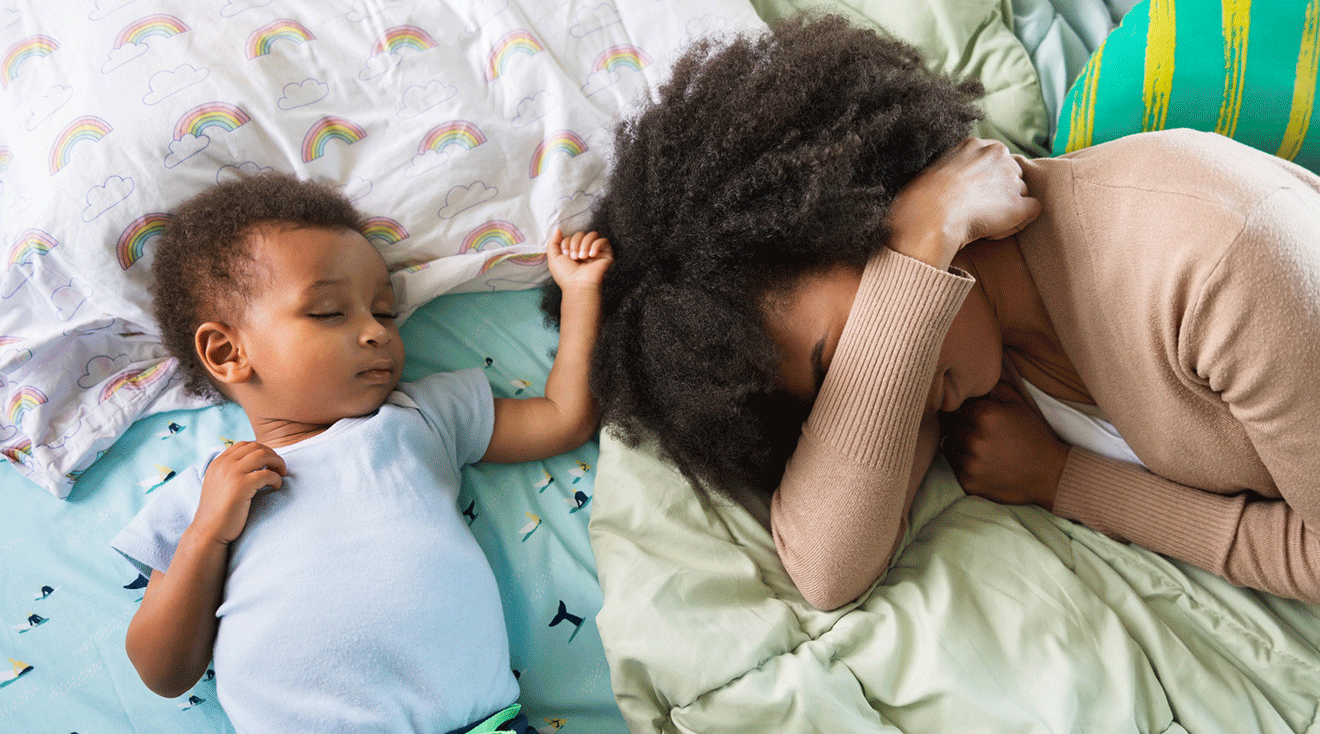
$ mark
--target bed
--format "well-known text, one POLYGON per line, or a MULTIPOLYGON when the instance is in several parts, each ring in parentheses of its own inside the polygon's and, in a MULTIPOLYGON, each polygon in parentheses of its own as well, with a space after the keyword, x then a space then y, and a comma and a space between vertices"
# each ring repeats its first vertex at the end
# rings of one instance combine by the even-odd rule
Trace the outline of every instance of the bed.
MULTIPOLYGON (((603 0, 563 3, 508 0, 282 0, 94 0, 54 3, 0 2, 0 231, 7 259, 0 280, 0 448, 1 536, 0 728, 9 731, 231 731, 209 674, 180 699, 157 698, 138 680, 122 644, 145 581, 106 544, 163 483, 225 443, 250 438, 252 430, 234 406, 204 406, 186 397, 153 333, 148 272, 154 242, 177 203, 215 182, 272 168, 339 187, 369 218, 365 233, 386 257, 405 312, 406 380, 440 370, 482 367, 498 396, 539 395, 547 376, 557 335, 543 325, 535 287, 548 277, 542 250, 551 231, 580 229, 606 169, 613 121, 662 80, 667 61, 691 39, 760 22, 746 0, 603 0)), ((459 507, 497 572, 525 712, 540 731, 625 732, 594 618, 602 600, 587 532, 598 456, 595 441, 560 457, 524 465, 469 467, 459 507)))
MULTIPOLYGON (((987 117, 975 131, 1031 156, 1049 154, 1068 91, 1132 0, 947 0, 916 4, 858 0, 335 0, 85 0, 72 9, 23 0, 0 7, 0 223, 7 268, 0 285, 1 468, 0 561, 0 718, 17 731, 231 731, 209 679, 178 699, 157 698, 141 684, 123 652, 123 637, 144 583, 107 542, 173 473, 251 430, 232 406, 200 406, 184 397, 152 333, 145 266, 171 206, 215 181, 272 167, 341 187, 371 217, 369 236, 386 257, 405 306, 406 377, 473 366, 485 368, 497 395, 536 394, 547 375, 556 335, 542 325, 535 287, 547 277, 540 248, 553 227, 580 228, 602 183, 613 122, 663 79, 666 62, 693 37, 751 29, 796 10, 822 8, 886 29, 920 46, 934 69, 981 78, 987 117)), ((828 614, 806 605, 780 566, 758 505, 702 502, 649 447, 627 448, 609 434, 545 463, 468 468, 459 502, 497 574, 526 712, 540 732, 905 731, 1320 731, 1320 625, 1315 608, 1227 586, 1213 577, 1028 508, 1001 507, 963 496, 947 466, 937 463, 922 486, 902 552, 886 577, 858 601, 828 614)))
MULTIPOLYGON (((909 528, 888 572, 857 600, 829 613, 806 604, 777 559, 763 500, 701 499, 651 445, 629 448, 606 433, 602 440, 590 533, 605 601, 597 618, 621 709, 633 732, 850 731, 1094 732, 1319 732, 1320 728, 1320 608, 1232 586, 1198 569, 1114 540, 1032 506, 1002 506, 964 495, 946 462, 938 458, 916 496, 909 528)), ((1022 0, 1011 3, 846 3, 858 22, 875 22, 923 47, 932 66, 981 76, 990 118, 981 133, 1005 138, 1014 121, 1047 120, 1007 143, 1029 153, 1042 144, 1059 153, 1143 128, 1160 105, 1177 124, 1211 130, 1231 111, 1239 139, 1315 168, 1316 125, 1308 123, 1316 88, 1317 4, 1221 4, 1212 2, 1172 2, 1113 3, 1022 0), (1018 95, 1032 73, 1040 86, 1030 100, 1018 95), (1269 70, 1269 55, 1287 57, 1269 70)), ((757 7, 785 13, 806 3, 762 2, 757 7)))

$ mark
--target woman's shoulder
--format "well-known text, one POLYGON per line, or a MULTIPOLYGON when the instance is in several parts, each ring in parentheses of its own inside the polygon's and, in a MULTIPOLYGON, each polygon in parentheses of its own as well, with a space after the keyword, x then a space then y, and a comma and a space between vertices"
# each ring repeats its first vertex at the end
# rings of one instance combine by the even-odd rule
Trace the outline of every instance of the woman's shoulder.
POLYGON ((1237 242, 1263 204, 1287 189, 1306 196, 1320 196, 1320 177, 1292 163, 1213 133, 1177 129, 1129 136, 1055 158, 1022 162, 1027 187, 1042 203, 1042 216, 1018 236, 1025 256, 1046 269, 1096 281, 1095 293, 1184 293, 1203 280, 1237 242))
POLYGON ((1038 159, 1032 162, 1042 175, 1069 178, 1073 189, 1086 188, 1090 196, 1133 198, 1154 193, 1185 199, 1188 207, 1211 207, 1245 213, 1267 196, 1281 187, 1297 186, 1320 187, 1320 178, 1299 166, 1216 133, 1181 128, 1130 135, 1052 159, 1038 159))

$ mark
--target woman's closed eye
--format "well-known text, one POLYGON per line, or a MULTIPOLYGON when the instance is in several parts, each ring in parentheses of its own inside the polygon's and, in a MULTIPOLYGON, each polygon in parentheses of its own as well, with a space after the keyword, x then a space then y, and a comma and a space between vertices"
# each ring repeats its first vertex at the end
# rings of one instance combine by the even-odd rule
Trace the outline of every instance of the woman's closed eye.
POLYGON ((342 316, 342 312, 325 312, 323 313, 312 313, 308 314, 309 317, 320 320, 326 320, 336 318, 342 316))

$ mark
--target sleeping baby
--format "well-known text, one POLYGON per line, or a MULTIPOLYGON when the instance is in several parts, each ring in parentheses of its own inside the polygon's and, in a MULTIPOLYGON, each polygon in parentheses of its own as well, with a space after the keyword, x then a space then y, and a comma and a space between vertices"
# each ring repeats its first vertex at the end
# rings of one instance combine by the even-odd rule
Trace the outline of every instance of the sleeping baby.
POLYGON ((546 247, 550 271, 564 293, 558 352, 541 398, 494 398, 481 369, 436 374, 412 383, 399 383, 405 354, 395 319, 395 296, 385 261, 359 230, 361 218, 347 199, 323 187, 282 175, 266 175, 218 185, 182 205, 159 243, 153 266, 155 316, 192 394, 237 402, 251 423, 255 440, 236 443, 169 481, 111 544, 151 577, 125 639, 128 655, 148 688, 163 696, 181 696, 199 680, 213 658, 219 700, 238 732, 455 732, 530 729, 519 710, 500 598, 492 570, 456 506, 461 467, 478 461, 519 462, 552 457, 585 443, 596 428, 597 410, 587 385, 587 365, 599 322, 599 282, 613 260, 609 242, 593 233, 554 234, 546 247))

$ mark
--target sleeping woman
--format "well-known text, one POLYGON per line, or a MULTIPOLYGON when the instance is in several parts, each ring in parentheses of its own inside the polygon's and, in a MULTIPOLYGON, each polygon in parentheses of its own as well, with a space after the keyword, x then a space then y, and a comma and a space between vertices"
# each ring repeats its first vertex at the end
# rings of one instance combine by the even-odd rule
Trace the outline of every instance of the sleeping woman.
MULTIPOLYGON (((968 139, 979 88, 926 71, 915 49, 836 18, 794 18, 757 38, 698 43, 679 62, 658 98, 617 130, 614 171, 590 227, 615 244, 616 260, 603 285, 603 323, 590 378, 606 424, 633 445, 647 436, 702 491, 760 488, 770 498, 772 533, 782 561, 805 598, 819 608, 834 609, 860 596, 885 572, 904 529, 913 493, 941 447, 966 492, 1004 503, 1033 503, 1115 537, 1191 563, 1239 585, 1320 603, 1320 178, 1297 166, 1216 135, 1182 130, 1136 135, 1054 159, 1024 160, 997 143, 968 139)), ((558 293, 551 287, 544 305, 556 315, 558 293)))

